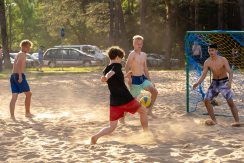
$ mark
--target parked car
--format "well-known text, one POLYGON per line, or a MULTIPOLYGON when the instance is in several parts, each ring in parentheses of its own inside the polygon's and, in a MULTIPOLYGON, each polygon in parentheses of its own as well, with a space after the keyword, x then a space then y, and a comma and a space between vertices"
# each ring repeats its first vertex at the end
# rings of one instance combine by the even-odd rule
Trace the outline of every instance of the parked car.
POLYGON ((31 56, 37 60, 38 60, 38 53, 32 53, 31 56))
MULTIPOLYGON (((36 67, 38 65, 38 61, 37 61, 33 58, 32 57, 29 53, 27 53, 26 58, 26 67, 36 67)), ((10 57, 11 64, 13 64, 16 56, 18 53, 9 53, 10 57)))
POLYGON ((59 66, 63 64, 63 66, 83 66, 100 65, 101 63, 102 62, 94 57, 95 56, 88 55, 85 53, 79 50, 72 48, 49 48, 51 49, 47 49, 47 50, 44 54, 43 61, 44 65, 46 65, 50 67, 54 67, 59 66))
POLYGON ((32 67, 36 67, 39 66, 39 62, 38 58, 37 58, 30 54, 27 54, 26 58, 27 56, 27 59, 33 60, 32 65, 32 67))
POLYGON ((82 52, 95 57, 96 58, 102 61, 104 65, 106 62, 107 64, 108 58, 97 46, 91 45, 62 45, 62 46, 60 45, 58 46, 53 46, 56 48, 72 48, 77 49, 81 51, 82 51, 82 52))
POLYGON ((147 63, 148 67, 158 67, 163 65, 163 60, 165 59, 161 56, 157 54, 153 53, 148 53, 147 56, 147 63))

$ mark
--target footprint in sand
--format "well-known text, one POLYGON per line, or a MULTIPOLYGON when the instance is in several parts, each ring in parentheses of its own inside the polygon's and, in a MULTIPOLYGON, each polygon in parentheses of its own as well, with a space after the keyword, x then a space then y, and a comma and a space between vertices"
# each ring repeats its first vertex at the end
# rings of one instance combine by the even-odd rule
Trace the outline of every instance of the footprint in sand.
POLYGON ((215 151, 215 154, 218 156, 222 156, 227 155, 233 152, 233 150, 228 149, 224 148, 223 149, 219 149, 215 151))
POLYGON ((22 158, 29 160, 27 159, 40 158, 40 155, 33 152, 29 153, 22 158))

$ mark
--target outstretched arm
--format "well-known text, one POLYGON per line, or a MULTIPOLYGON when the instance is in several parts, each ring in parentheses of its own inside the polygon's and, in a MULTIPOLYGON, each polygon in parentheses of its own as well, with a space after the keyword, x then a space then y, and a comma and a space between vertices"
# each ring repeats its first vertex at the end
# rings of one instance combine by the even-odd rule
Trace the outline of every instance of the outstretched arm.
POLYGON ((131 67, 132 55, 132 53, 130 53, 128 57, 126 62, 125 69, 126 73, 128 73, 131 67))
POLYGON ((130 71, 124 75, 124 78, 130 78, 132 75, 132 71, 130 71))
POLYGON ((16 62, 18 75, 19 77, 18 82, 21 83, 22 81, 22 74, 24 70, 25 65, 25 61, 26 57, 22 52, 22 54, 18 54, 18 56, 16 57, 19 57, 15 59, 17 59, 17 64, 16 62))
POLYGON ((225 66, 227 73, 228 71, 229 77, 228 87, 231 88, 232 81, 233 79, 233 73, 229 65, 228 60, 224 57, 223 56, 224 62, 224 66, 225 66))
POLYGON ((199 50, 200 54, 200 58, 202 58, 202 49, 200 45, 199 44, 200 52, 199 50))
POLYGON ((193 85, 193 89, 195 89, 198 85, 202 83, 202 82, 205 78, 207 74, 208 70, 208 64, 206 60, 204 63, 203 72, 201 76, 198 81, 194 84, 193 85))
POLYGON ((111 70, 112 71, 109 71, 106 75, 101 77, 101 81, 103 82, 107 82, 108 79, 112 77, 115 73, 115 72, 111 70))
POLYGON ((145 55, 144 69, 144 71, 145 75, 149 81, 151 81, 148 69, 147 62, 147 56, 145 55))

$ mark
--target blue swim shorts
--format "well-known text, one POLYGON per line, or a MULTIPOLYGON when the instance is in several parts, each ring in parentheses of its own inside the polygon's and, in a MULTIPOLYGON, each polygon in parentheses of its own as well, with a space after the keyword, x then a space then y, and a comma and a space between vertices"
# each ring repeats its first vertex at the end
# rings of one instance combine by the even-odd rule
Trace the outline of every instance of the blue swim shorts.
POLYGON ((30 88, 25 76, 25 74, 22 74, 22 81, 20 84, 18 81, 19 77, 18 73, 13 73, 10 78, 10 82, 11 88, 12 93, 19 93, 17 94, 30 91, 30 88))

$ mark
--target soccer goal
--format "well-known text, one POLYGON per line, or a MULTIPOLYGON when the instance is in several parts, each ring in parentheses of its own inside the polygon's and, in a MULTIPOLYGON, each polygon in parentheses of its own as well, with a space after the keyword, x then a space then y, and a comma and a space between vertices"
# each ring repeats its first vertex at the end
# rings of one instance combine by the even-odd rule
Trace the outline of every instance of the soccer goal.
MULTIPOLYGON (((205 108, 203 100, 212 79, 212 75, 210 71, 204 81, 197 89, 193 90, 192 85, 198 80, 202 73, 203 64, 205 60, 209 57, 208 50, 208 45, 215 43, 218 45, 218 52, 220 56, 226 57, 229 62, 231 68, 233 72, 233 78, 232 89, 234 96, 234 102, 236 105, 239 112, 239 117, 244 117, 244 66, 244 31, 188 31, 185 36, 185 43, 186 65, 186 102, 187 112, 197 112, 201 114, 207 114, 206 108, 205 108)), ((217 98, 213 101, 214 110, 216 115, 228 116, 232 115, 227 103, 220 93, 217 98)))

